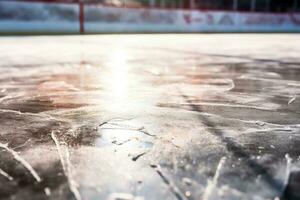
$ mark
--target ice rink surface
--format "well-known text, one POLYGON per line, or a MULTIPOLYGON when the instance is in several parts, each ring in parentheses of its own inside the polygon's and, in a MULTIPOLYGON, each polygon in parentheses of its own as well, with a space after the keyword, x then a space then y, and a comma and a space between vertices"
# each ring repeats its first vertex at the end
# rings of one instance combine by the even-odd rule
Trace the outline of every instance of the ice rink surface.
POLYGON ((300 35, 294 34, 202 34, 158 35, 112 35, 0 37, 0 199, 33 200, 38 199, 113 200, 187 200, 249 200, 300 199, 300 35))

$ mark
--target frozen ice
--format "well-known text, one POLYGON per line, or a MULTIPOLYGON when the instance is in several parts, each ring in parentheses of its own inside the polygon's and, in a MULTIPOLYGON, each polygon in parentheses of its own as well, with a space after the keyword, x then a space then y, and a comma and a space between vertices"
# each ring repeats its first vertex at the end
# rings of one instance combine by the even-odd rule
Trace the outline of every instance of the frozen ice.
POLYGON ((299 187, 300 161, 300 102, 298 98, 300 94, 300 36, 295 34, 250 34, 186 35, 107 35, 61 36, 0 37, 0 199, 77 199, 164 199, 168 200, 195 199, 227 200, 240 199, 258 200, 279 198, 292 199, 300 198, 299 187))

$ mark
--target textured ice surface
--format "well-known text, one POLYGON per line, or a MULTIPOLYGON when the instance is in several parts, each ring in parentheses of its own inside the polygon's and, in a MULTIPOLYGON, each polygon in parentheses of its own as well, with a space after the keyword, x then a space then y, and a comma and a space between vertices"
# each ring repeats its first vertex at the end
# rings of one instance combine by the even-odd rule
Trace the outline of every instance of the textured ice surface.
POLYGON ((300 198, 299 188, 300 130, 300 35, 223 35, 108 35, 86 36, 0 37, 0 199, 136 199, 176 199, 210 200, 227 199, 273 199, 277 198, 294 199, 300 198))

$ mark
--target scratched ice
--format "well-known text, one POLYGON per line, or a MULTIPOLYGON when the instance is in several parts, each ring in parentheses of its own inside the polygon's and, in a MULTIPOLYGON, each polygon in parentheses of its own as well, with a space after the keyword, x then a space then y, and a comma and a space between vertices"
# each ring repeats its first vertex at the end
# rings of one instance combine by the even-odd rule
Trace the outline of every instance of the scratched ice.
POLYGON ((300 156, 300 35, 223 35, 114 35, 82 36, 0 37, 0 199, 74 199, 78 200, 97 199, 178 199, 204 200, 233 199, 299 199, 300 156))

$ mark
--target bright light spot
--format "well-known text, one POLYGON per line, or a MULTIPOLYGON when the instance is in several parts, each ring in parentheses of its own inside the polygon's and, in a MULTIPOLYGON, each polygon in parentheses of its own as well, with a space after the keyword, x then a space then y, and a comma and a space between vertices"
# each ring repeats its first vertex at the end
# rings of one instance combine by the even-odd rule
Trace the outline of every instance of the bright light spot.
POLYGON ((114 55, 113 53, 112 62, 112 67, 111 65, 112 71, 112 88, 113 96, 114 100, 118 100, 122 98, 126 97, 128 91, 127 90, 127 84, 128 80, 126 68, 127 67, 126 64, 127 59, 125 53, 122 51, 117 51, 114 55))
POLYGON ((129 80, 128 67, 127 56, 126 51, 122 51, 120 48, 120 50, 116 50, 113 54, 112 52, 111 62, 109 63, 110 75, 107 80, 105 84, 109 90, 109 108, 114 111, 121 111, 129 107, 128 103, 130 102, 129 97, 129 80))

